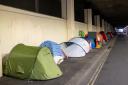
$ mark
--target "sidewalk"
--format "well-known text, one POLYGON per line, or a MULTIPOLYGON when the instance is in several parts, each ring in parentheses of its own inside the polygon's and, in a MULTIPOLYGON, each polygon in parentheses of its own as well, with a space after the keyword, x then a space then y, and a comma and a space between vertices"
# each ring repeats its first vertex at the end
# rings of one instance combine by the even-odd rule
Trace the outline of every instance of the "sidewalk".
MULTIPOLYGON (((102 66, 106 60, 109 53, 111 49, 112 48, 108 49, 109 47, 107 48, 95 49, 94 49, 90 52, 84 57, 82 58, 70 58, 62 63, 60 66, 61 69, 63 73, 63 74, 64 75, 59 78, 51 80, 45 81, 31 81, 15 79, 10 77, 5 77, 5 76, 0 79, 0 85, 88 85, 92 84, 96 77, 96 76, 100 70, 102 66)), ((113 39, 110 43, 110 45, 108 46, 113 46, 113 45, 115 41, 115 39, 113 39)))

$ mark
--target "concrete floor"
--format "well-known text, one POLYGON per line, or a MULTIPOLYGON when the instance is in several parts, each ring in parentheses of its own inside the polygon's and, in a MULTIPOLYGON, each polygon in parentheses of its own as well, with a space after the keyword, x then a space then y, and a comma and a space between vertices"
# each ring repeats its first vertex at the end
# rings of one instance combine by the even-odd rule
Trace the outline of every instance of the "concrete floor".
POLYGON ((128 38, 124 38, 121 36, 122 37, 118 37, 114 47, 113 48, 110 53, 107 60, 100 73, 94 85, 128 85, 128 38))
MULTIPOLYGON (((94 49, 89 52, 85 57, 79 58, 69 58, 69 59, 64 61, 60 66, 61 69, 63 73, 63 74, 64 75, 59 78, 54 79, 46 81, 34 81, 22 80, 10 77, 4 76, 1 78, 0 79, 0 85, 87 85, 92 77, 94 72, 96 71, 97 67, 103 63, 103 58, 104 60, 105 56, 109 49, 107 48, 103 48, 99 49, 94 49)), ((105 85, 105 84, 96 84, 99 85, 105 85)), ((116 45, 115 47, 112 49, 115 49, 116 45)), ((107 84, 106 85, 110 85, 111 84, 107 84)), ((118 44, 117 42, 116 44, 118 44)))
POLYGON ((83 77, 84 73, 86 73, 87 70, 91 68, 88 67, 92 66, 95 61, 101 57, 98 57, 104 52, 102 51, 106 52, 105 51, 104 47, 102 50, 102 48, 100 49, 95 49, 88 53, 85 57, 79 58, 69 58, 69 59, 64 61, 60 66, 61 69, 63 73, 63 76, 62 76, 58 78, 46 81, 34 81, 22 80, 10 77, 4 76, 1 78, 0 79, 0 85, 67 85, 67 83, 74 83, 69 85, 86 85, 85 82, 90 79, 86 78, 86 79, 83 77), (83 84, 81 84, 79 80, 82 80, 80 79, 84 78, 82 81, 83 84), (76 84, 78 83, 78 80, 80 84, 76 84), (98 56, 96 56, 97 54, 98 56), (78 75, 80 76, 77 76, 78 75))

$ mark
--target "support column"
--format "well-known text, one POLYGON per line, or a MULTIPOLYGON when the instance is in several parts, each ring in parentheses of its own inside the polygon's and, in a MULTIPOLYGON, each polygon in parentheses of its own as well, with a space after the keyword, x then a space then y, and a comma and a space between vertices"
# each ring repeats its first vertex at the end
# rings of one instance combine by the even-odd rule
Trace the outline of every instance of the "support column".
POLYGON ((100 15, 96 15, 94 17, 96 26, 96 30, 98 33, 101 29, 100 24, 100 15))
POLYGON ((94 25, 97 26, 97 16, 95 14, 94 19, 94 25))
POLYGON ((88 34, 88 25, 87 27, 88 23, 88 10, 86 9, 84 9, 84 22, 86 26, 85 27, 86 31, 85 34, 88 34))
POLYGON ((109 32, 109 23, 107 21, 107 32, 109 32))
POLYGON ((61 16, 63 19, 67 19, 67 0, 61 0, 61 16))
POLYGON ((109 22, 108 24, 108 32, 110 32, 111 27, 109 22))
POLYGON ((111 33, 112 29, 112 25, 110 23, 110 30, 109 30, 111 33))
POLYGON ((75 27, 74 14, 74 0, 68 0, 67 3, 67 22, 68 36, 68 40, 74 37, 75 35, 75 27))
POLYGON ((105 20, 104 23, 105 27, 104 32, 107 32, 107 22, 105 20))
POLYGON ((87 28, 88 32, 93 32, 92 25, 92 9, 84 9, 84 19, 86 24, 87 22, 87 28))
POLYGON ((102 19, 102 30, 100 31, 105 31, 105 26, 104 19, 102 19))
POLYGON ((94 24, 95 28, 93 29, 96 33, 97 31, 97 18, 98 17, 94 16, 94 24))
POLYGON ((113 26, 111 24, 111 28, 110 30, 112 33, 113 29, 113 26))
POLYGON ((39 12, 39 0, 35 0, 35 11, 38 12, 39 12))

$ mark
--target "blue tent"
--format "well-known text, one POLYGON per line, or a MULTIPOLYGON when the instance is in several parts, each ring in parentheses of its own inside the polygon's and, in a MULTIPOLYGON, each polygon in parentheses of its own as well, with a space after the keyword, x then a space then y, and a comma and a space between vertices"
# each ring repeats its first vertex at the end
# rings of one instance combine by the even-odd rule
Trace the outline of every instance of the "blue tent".
POLYGON ((54 58, 55 62, 55 63, 59 64, 63 61, 64 57, 62 50, 61 51, 61 46, 55 42, 51 41, 47 40, 49 41, 45 41, 39 46, 44 47, 48 47, 50 50, 54 58))
POLYGON ((91 46, 91 48, 95 48, 96 47, 95 43, 95 39, 91 37, 90 38, 89 36, 85 38, 86 40, 90 42, 91 46))
POLYGON ((109 41, 111 40, 111 38, 110 34, 106 33, 107 36, 109 41))

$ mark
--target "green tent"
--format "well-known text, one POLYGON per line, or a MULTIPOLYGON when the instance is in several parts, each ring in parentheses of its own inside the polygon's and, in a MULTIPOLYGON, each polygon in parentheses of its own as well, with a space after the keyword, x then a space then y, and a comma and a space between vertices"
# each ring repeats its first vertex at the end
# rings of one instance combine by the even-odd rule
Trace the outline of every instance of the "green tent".
POLYGON ((81 37, 85 37, 85 35, 84 31, 79 31, 79 36, 81 37))
POLYGON ((62 73, 59 68, 55 63, 51 54, 50 50, 46 47, 40 48, 41 47, 26 46, 22 44, 19 44, 14 47, 9 55, 9 56, 7 60, 5 63, 4 68, 4 74, 8 76, 16 77, 17 78, 24 79, 41 80, 46 80, 56 78, 62 75, 62 73))

